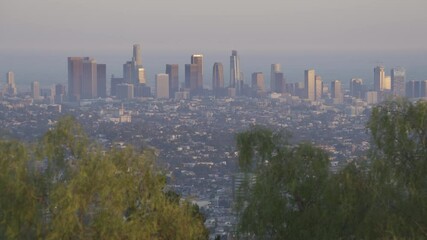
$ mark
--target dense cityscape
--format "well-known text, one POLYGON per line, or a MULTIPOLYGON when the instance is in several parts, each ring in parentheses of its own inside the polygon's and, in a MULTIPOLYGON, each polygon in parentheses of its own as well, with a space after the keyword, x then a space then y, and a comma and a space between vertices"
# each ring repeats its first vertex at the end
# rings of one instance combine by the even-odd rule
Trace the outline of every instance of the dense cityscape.
POLYGON ((359 78, 349 78, 349 89, 344 89, 342 81, 336 80, 327 85, 313 68, 304 72, 304 82, 288 83, 279 64, 272 64, 269 81, 262 72, 254 72, 247 81, 240 69, 240 59, 237 51, 232 51, 229 64, 229 84, 225 84, 224 65, 218 61, 212 68, 211 79, 203 63, 203 54, 191 55, 191 63, 185 65, 185 82, 179 82, 179 64, 166 64, 165 73, 155 74, 155 86, 148 86, 139 43, 135 44, 131 60, 123 64, 123 77, 112 76, 107 85, 106 64, 99 64, 91 57, 68 57, 68 83, 59 83, 51 87, 42 87, 38 81, 31 82, 30 91, 18 91, 12 71, 8 72, 1 86, 0 129, 2 138, 23 140, 29 142, 39 138, 64 115, 72 115, 82 124, 90 138, 107 148, 124 148, 131 145, 137 148, 155 148, 157 156, 157 162, 168 177, 168 186, 184 197, 199 205, 206 217, 205 225, 209 228, 212 237, 219 235, 226 237, 232 233, 237 220, 233 210, 234 195, 239 183, 235 135, 255 125, 262 125, 277 130, 286 130, 292 135, 290 142, 309 142, 329 153, 330 170, 335 172, 353 160, 362 158, 371 145, 366 125, 372 106, 393 97, 405 97, 414 101, 427 98, 427 81, 406 81, 405 68, 399 67, 392 68, 388 77, 383 66, 374 67, 374 83, 372 87, 359 78), (206 79, 212 80, 212 89, 204 89, 206 79))

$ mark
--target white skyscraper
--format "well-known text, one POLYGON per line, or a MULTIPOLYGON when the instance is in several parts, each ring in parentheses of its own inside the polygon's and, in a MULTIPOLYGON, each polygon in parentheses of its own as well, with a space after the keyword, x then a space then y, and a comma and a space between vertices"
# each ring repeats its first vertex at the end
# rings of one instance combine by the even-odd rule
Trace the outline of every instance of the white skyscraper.
POLYGON ((309 69, 311 70, 305 70, 305 76, 304 80, 305 88, 305 95, 306 99, 308 99, 312 101, 314 101, 316 100, 315 95, 316 97, 315 86, 315 70, 313 69, 309 69))
POLYGON ((169 98, 169 75, 167 74, 156 74, 155 78, 156 92, 156 97, 159 98, 169 98))

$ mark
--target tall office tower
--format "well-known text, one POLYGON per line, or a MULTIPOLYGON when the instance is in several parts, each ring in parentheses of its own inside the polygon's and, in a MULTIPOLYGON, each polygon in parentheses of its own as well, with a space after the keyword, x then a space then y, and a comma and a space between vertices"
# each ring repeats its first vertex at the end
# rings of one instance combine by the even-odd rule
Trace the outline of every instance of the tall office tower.
POLYGON ((93 58, 85 57, 86 58, 83 58, 82 68, 83 72, 82 75, 82 81, 81 98, 84 99, 92 99, 97 97, 97 65, 94 59, 93 58))
POLYGON ((281 72, 281 68, 280 64, 271 64, 271 68, 270 81, 270 91, 273 92, 278 92, 277 89, 276 85, 276 81, 277 81, 275 73, 277 73, 281 72))
POLYGON ((170 98, 174 98, 175 97, 175 93, 179 91, 179 65, 177 64, 166 64, 166 71, 165 71, 169 76, 169 96, 170 98))
POLYGON ((185 64, 185 88, 186 88, 190 90, 190 92, 192 92, 196 91, 197 87, 198 68, 199 67, 195 64, 185 64))
POLYGON ((55 93, 54 102, 55 104, 59 104, 63 103, 64 100, 66 95, 66 90, 64 85, 60 84, 56 84, 55 87, 55 93))
POLYGON ((156 74, 155 77, 156 96, 158 98, 169 98, 169 75, 167 74, 156 74))
POLYGON ((141 67, 142 65, 142 61, 141 46, 138 44, 134 44, 133 47, 133 58, 132 60, 136 63, 134 64, 138 67, 141 67))
POLYGON ((390 76, 386 76, 384 77, 383 86, 383 90, 386 91, 391 91, 391 78, 390 76))
POLYGON ((384 89, 384 82, 385 74, 384 67, 382 66, 378 66, 374 68, 374 90, 378 92, 383 91, 384 89))
POLYGON ((197 65, 197 90, 200 91, 203 89, 203 73, 204 75, 203 66, 203 55, 199 54, 195 54, 191 56, 191 64, 193 64, 197 65))
POLYGON ((142 67, 138 67, 136 70, 136 74, 134 74, 138 77, 137 78, 134 83, 137 84, 146 84, 145 69, 142 67))
POLYGON ((414 98, 415 94, 415 81, 414 80, 406 82, 405 87, 405 94, 406 98, 414 98))
POLYGON ((414 84, 414 98, 418 98, 421 97, 421 81, 415 81, 414 84))
POLYGON ((123 84, 118 84, 116 87, 116 91, 117 98, 122 99, 133 99, 134 97, 134 86, 133 84, 125 83, 121 83, 123 84))
POLYGON ((106 84, 107 80, 106 71, 106 64, 97 64, 97 97, 104 98, 108 97, 107 96, 106 84))
POLYGON ((68 96, 70 101, 79 101, 81 97, 82 82, 83 74, 83 58, 81 57, 68 57, 68 96))
POLYGON ((343 103, 343 99, 342 86, 340 81, 339 80, 335 80, 331 82, 331 96, 334 102, 334 104, 341 104, 343 103))
POLYGON ((151 90, 151 88, 145 84, 135 84, 134 87, 134 97, 152 97, 151 90))
POLYGON ((110 85, 110 96, 117 96, 117 87, 120 83, 121 84, 125 83, 124 78, 113 77, 115 76, 113 75, 112 74, 110 85))
POLYGON ((322 99, 323 91, 323 82, 321 78, 321 76, 317 75, 315 75, 315 97, 316 101, 318 101, 322 99))
POLYGON ((305 95, 306 99, 308 99, 312 101, 315 101, 315 70, 313 69, 309 69, 311 70, 305 70, 305 82, 304 80, 305 88, 305 95))
POLYGON ((270 87, 272 92, 281 93, 285 93, 286 89, 286 83, 283 72, 277 71, 275 72, 273 72, 271 78, 270 87), (273 81, 273 87, 272 85, 271 81, 272 83, 273 81))
POLYGON ((391 70, 391 88, 393 95, 403 97, 405 96, 405 85, 406 71, 404 68, 400 67, 396 67, 391 70))
POLYGON ((363 91, 363 80, 359 78, 352 78, 350 81, 350 95, 353 97, 360 99, 364 96, 363 91))
POLYGON ((123 65, 123 78, 126 83, 133 83, 134 81, 134 74, 135 76, 134 68, 135 70, 134 62, 132 61, 128 61, 124 64, 123 65))
POLYGON ((265 90, 264 75, 262 72, 256 72, 252 74, 252 84, 251 86, 255 93, 258 95, 262 94, 265 90))
POLYGON ((420 84, 421 87, 420 92, 420 97, 423 98, 427 98, 427 80, 423 80, 425 81, 421 81, 420 84))
POLYGON ((17 94, 17 90, 15 82, 14 73, 10 71, 8 73, 7 71, 6 78, 7 82, 6 89, 6 93, 11 96, 15 96, 17 94))
POLYGON ((238 89, 239 88, 239 84, 242 79, 240 75, 241 74, 240 69, 240 60, 236 50, 232 50, 232 54, 230 57, 230 80, 229 87, 238 89))
POLYGON ((214 95, 218 95, 224 87, 224 74, 223 67, 222 63, 219 62, 215 62, 213 66, 212 84, 212 88, 214 93, 214 95))
POLYGON ((40 86, 38 81, 33 81, 31 84, 31 91, 33 99, 39 99, 40 97, 40 86))

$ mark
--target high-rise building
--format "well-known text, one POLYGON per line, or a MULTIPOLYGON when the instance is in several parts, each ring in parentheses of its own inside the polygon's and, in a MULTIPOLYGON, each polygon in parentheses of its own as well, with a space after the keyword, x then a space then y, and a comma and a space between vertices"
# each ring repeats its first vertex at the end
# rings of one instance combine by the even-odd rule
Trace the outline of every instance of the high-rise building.
POLYGON ((191 64, 186 64, 185 67, 185 85, 190 91, 191 95, 201 94, 203 89, 203 55, 199 54, 195 54, 191 56, 191 64))
POLYGON ((112 75, 110 85, 110 96, 117 96, 117 87, 120 83, 121 84, 125 83, 124 78, 114 77, 114 75, 112 75))
POLYGON ((197 91, 197 86, 198 70, 198 66, 195 64, 185 64, 185 88, 189 89, 190 92, 193 93, 196 91, 197 91))
POLYGON ((104 98, 108 97, 107 96, 106 84, 107 80, 106 71, 106 64, 97 64, 97 97, 104 98))
POLYGON ((321 76, 317 75, 315 75, 315 97, 316 101, 318 101, 322 99, 323 91, 323 82, 321 78, 321 76))
POLYGON ((425 81, 421 81, 420 84, 421 87, 420 92, 420 97, 425 98, 427 98, 427 80, 423 80, 425 81))
MULTIPOLYGON (((78 101, 81 99, 92 99, 97 97, 98 86, 98 69, 96 61, 92 58, 88 57, 68 57, 68 97, 70 101, 78 101)), ((101 78, 104 73, 102 70, 102 65, 100 68, 101 73, 101 78)))
POLYGON ((252 74, 252 86, 251 86, 256 96, 259 96, 263 94, 265 90, 264 75, 262 72, 256 72, 252 74))
POLYGON ((350 95, 353 97, 360 99, 362 99, 364 95, 363 86, 363 80, 359 78, 352 78, 350 81, 350 95))
POLYGON ((134 73, 135 66, 133 61, 128 61, 124 64, 123 65, 123 78, 126 83, 132 83, 134 82, 134 78, 135 72, 134 73))
POLYGON ((281 68, 280 64, 271 64, 271 68, 270 81, 270 91, 273 92, 278 92, 277 89, 276 85, 276 81, 277 81, 275 73, 277 73, 281 72, 281 68))
POLYGON ((304 80, 305 88, 305 95, 306 99, 308 99, 312 101, 315 101, 315 70, 313 69, 309 69, 311 70, 305 70, 305 76, 304 80))
POLYGON ((130 99, 134 98, 134 86, 133 84, 125 83, 121 83, 123 84, 118 84, 116 87, 116 94, 119 99, 130 99))
POLYGON ((135 84, 146 84, 145 69, 142 67, 138 67, 136 70, 136 74, 137 78, 135 82, 135 84))
POLYGON ((417 89, 416 91, 415 86, 416 85, 414 80, 406 82, 405 86, 406 98, 413 98, 417 95, 416 93, 417 89))
POLYGON ((374 90, 378 92, 380 92, 384 90, 384 82, 385 74, 384 67, 382 66, 378 66, 374 68, 374 90))
POLYGON ((231 88, 235 88, 237 93, 240 94, 243 80, 243 77, 241 76, 240 65, 240 59, 236 50, 232 50, 232 54, 230 57, 230 82, 229 87, 231 88))
POLYGON ((167 64, 166 67, 166 71, 165 71, 169 76, 169 92, 170 98, 174 98, 175 97, 175 93, 179 91, 179 65, 177 64, 167 64))
POLYGON ((391 88, 393 95, 403 97, 405 96, 405 84, 406 72, 404 68, 400 67, 396 67, 391 70, 391 88))
POLYGON ((416 98, 420 98, 421 96, 421 81, 415 81, 414 84, 414 93, 413 97, 416 98))
POLYGON ((223 67, 222 63, 219 62, 215 62, 213 66, 212 84, 212 88, 214 93, 214 95, 218 95, 224 87, 224 74, 223 67))
POLYGON ((202 90, 203 88, 203 77, 204 73, 203 66, 203 55, 201 54, 193 54, 191 57, 191 64, 193 64, 197 65, 197 88, 198 90, 202 90))
POLYGON ((15 83, 14 77, 14 73, 10 71, 6 73, 6 80, 8 85, 14 85, 15 83))
POLYGON ((134 44, 133 47, 133 58, 132 60, 136 63, 134 64, 138 67, 142 67, 142 59, 141 48, 140 44, 134 44))
POLYGON ((61 104, 65 100, 66 92, 65 86, 61 84, 56 84, 55 87, 55 92, 54 103, 57 104, 61 104))
POLYGON ((335 80, 331 82, 331 96, 333 100, 334 104, 341 104, 343 103, 343 99, 342 86, 340 81, 339 80, 335 80))
POLYGON ((281 93, 285 93, 286 91, 286 80, 283 73, 279 71, 277 71, 273 73, 273 77, 274 87, 272 90, 272 92, 281 93))
POLYGON ((391 91, 391 78, 390 76, 386 76, 384 77, 383 86, 383 90, 386 91, 391 91))
POLYGON ((156 74, 155 78, 156 92, 156 97, 159 98, 169 98, 169 75, 167 74, 163 74, 156 74))
POLYGON ((146 84, 145 69, 143 68, 142 61, 141 46, 138 44, 134 44, 133 47, 133 53, 131 61, 128 61, 123 64, 123 76, 124 82, 136 85, 137 84, 146 84))
POLYGON ((7 82, 6 87, 6 93, 11 96, 15 96, 17 93, 17 88, 15 82, 15 77, 13 72, 9 71, 8 73, 7 71, 6 78, 7 82))
POLYGON ((93 58, 86 57, 84 58, 83 59, 83 63, 82 67, 83 71, 82 77, 82 81, 81 98, 84 99, 92 99, 97 97, 97 64, 93 58))
POLYGON ((81 97, 82 82, 83 74, 83 58, 81 57, 68 57, 68 96, 70 101, 79 101, 81 97))
POLYGON ((38 81, 33 81, 31 84, 31 91, 33 99, 40 99, 40 86, 38 81))

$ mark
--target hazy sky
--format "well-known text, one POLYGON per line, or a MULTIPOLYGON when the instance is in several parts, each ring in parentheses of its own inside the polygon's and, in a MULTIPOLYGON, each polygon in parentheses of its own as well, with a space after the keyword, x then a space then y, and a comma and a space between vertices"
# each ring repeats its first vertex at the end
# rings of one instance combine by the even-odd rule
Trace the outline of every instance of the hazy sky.
MULTIPOLYGON (((99 60, 99 55, 130 56, 132 43, 141 43, 145 54, 153 56, 157 54, 167 57, 168 54, 181 54, 187 62, 191 53, 215 54, 221 51, 226 62, 231 49, 238 49, 240 53, 253 54, 266 54, 271 53, 297 56, 316 53, 329 54, 383 52, 393 52, 414 53, 427 52, 427 0, 222 0, 55 0, 0 0, 0 70, 2 75, 8 62, 5 56, 44 56, 61 55, 64 60, 66 56, 93 56, 99 60)), ((265 62, 266 67, 271 62, 265 62)), ((163 63, 169 62, 166 58, 163 63)))

